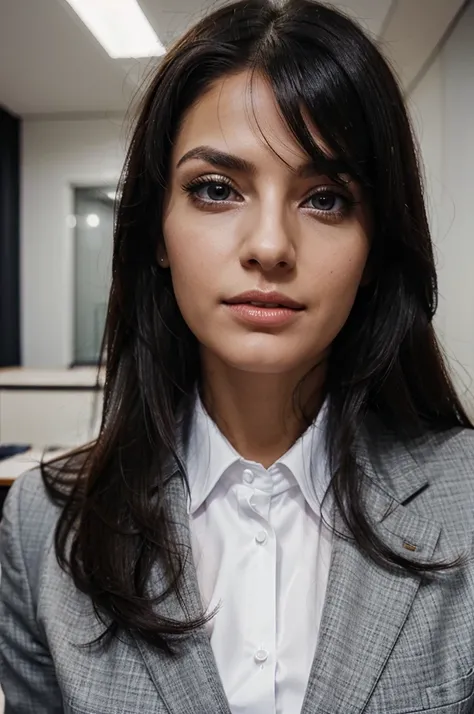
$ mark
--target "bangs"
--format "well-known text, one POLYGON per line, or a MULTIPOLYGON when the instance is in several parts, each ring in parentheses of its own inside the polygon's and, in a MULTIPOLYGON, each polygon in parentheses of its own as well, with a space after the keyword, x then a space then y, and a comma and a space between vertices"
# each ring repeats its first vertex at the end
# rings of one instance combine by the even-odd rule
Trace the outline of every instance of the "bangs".
MULTIPOLYGON (((252 64, 250 83, 250 93, 256 76, 261 74, 268 81, 273 91, 281 116, 295 140, 314 165, 317 172, 330 178, 336 182, 344 183, 348 180, 341 176, 347 175, 364 189, 369 190, 373 183, 370 169, 373 162, 373 152, 371 138, 371 127, 365 119, 362 107, 352 82, 340 65, 325 52, 307 51, 293 43, 286 43, 280 36, 278 43, 270 53, 260 53, 252 64)), ((269 142, 259 127, 264 140, 271 150, 283 160, 269 142)), ((258 123, 254 110, 254 120, 258 123)))

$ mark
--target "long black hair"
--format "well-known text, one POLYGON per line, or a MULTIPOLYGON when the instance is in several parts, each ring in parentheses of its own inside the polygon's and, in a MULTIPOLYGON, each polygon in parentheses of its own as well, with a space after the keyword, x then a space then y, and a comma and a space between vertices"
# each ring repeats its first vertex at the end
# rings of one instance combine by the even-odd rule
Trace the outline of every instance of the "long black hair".
POLYGON ((370 279, 359 291, 348 320, 333 343, 325 387, 329 396, 328 443, 335 503, 358 545, 381 567, 398 567, 417 574, 454 567, 456 563, 415 563, 388 549, 371 527, 360 492, 362 473, 353 448, 361 424, 371 415, 398 440, 406 441, 453 428, 472 426, 454 390, 436 340, 432 324, 437 295, 436 274, 413 137, 399 87, 381 53, 358 26, 338 11, 309 0, 296 0, 275 4, 267 0, 242 0, 209 14, 169 50, 147 89, 135 127, 123 173, 114 240, 113 275, 106 326, 106 374, 102 425, 97 440, 60 466, 42 468, 47 490, 63 506, 55 535, 58 560, 108 623, 105 635, 131 630, 156 646, 172 652, 168 635, 186 634, 206 623, 210 615, 178 622, 160 618, 145 588, 153 565, 160 558, 168 579, 163 588, 184 598, 181 574, 186 553, 174 542, 164 496, 170 461, 188 483, 179 450, 179 424, 192 408, 192 397, 201 374, 197 341, 184 322, 174 296, 169 271, 157 267, 156 250, 162 240, 162 211, 173 143, 186 112, 220 77, 245 70, 268 78, 285 121, 304 151, 316 161, 322 158, 304 117, 309 117, 332 152, 362 188, 369 203, 372 220, 370 279))

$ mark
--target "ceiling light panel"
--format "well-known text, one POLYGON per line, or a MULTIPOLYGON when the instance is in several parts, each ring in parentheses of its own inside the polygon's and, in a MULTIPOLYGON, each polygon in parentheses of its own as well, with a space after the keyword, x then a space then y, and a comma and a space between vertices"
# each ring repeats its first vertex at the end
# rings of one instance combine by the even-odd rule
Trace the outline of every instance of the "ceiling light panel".
POLYGON ((68 3, 112 58, 137 58, 163 55, 166 51, 136 0, 67 0, 68 3))

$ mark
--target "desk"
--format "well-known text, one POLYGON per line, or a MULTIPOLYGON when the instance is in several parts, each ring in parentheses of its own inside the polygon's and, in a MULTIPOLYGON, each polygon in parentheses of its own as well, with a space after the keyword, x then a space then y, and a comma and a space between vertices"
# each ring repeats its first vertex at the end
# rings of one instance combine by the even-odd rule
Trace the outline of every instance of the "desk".
POLYGON ((101 419, 104 375, 102 371, 97 382, 97 368, 49 369, 9 368, 0 370, 0 439, 1 443, 57 444, 71 447, 80 445, 94 439, 101 419))
POLYGON ((15 389, 94 389, 98 378, 99 386, 103 387, 105 376, 103 368, 99 371, 93 367, 81 367, 66 369, 31 368, 17 367, 10 367, 8 368, 0 368, 0 386, 4 388, 15 389))

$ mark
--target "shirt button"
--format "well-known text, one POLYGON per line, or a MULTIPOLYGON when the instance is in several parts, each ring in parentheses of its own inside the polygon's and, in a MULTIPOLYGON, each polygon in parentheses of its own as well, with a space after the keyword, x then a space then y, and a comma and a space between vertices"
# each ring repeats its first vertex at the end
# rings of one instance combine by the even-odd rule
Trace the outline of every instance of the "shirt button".
POLYGON ((243 478, 245 482, 249 484, 253 482, 255 477, 254 476, 253 472, 249 469, 245 469, 243 473, 243 478))
POLYGON ((265 649, 260 649, 255 653, 254 658, 256 662, 260 664, 266 661, 269 655, 268 651, 264 650, 265 649))
POLYGON ((267 532, 262 530, 263 531, 259 531, 255 537, 256 542, 259 544, 264 545, 267 540, 267 532))

